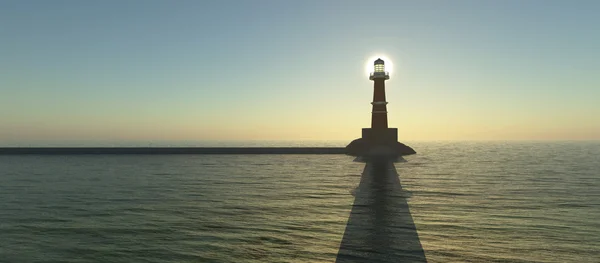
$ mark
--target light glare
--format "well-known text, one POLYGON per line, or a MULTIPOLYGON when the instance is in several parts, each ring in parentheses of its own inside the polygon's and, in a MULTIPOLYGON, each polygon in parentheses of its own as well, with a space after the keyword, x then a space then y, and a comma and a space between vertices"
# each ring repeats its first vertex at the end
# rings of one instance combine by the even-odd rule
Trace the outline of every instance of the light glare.
POLYGON ((393 63, 391 59, 385 55, 381 54, 376 54, 371 56, 366 60, 365 65, 365 72, 368 77, 373 71, 374 73, 374 61, 380 58, 384 60, 385 70, 385 71, 389 73, 390 77, 393 73, 393 63))

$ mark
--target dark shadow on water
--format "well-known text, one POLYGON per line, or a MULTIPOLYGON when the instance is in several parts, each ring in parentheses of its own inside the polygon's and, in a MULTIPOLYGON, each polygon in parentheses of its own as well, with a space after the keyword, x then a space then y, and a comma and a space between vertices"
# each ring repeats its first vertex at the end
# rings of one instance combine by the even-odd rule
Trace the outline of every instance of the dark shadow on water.
POLYGON ((368 162, 365 166, 360 184, 355 193, 355 199, 336 260, 338 262, 427 262, 406 199, 410 195, 403 190, 393 162, 381 160, 368 162))

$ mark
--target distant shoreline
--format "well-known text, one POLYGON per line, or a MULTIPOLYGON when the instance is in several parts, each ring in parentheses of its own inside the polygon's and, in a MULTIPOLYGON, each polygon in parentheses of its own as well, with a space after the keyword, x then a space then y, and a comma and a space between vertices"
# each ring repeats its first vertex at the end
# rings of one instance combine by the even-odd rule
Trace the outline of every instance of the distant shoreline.
POLYGON ((109 154, 113 155, 118 154, 161 155, 184 154, 346 154, 345 147, 0 147, 0 155, 76 155, 109 154))

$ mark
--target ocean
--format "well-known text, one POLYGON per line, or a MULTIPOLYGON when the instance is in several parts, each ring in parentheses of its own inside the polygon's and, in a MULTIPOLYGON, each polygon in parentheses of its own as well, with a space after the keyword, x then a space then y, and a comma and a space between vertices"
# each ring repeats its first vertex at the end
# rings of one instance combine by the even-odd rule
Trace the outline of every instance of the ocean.
POLYGON ((354 162, 352 157, 341 155, 143 155, 0 156, 0 262, 335 262, 423 262, 425 257, 427 262, 600 262, 600 142, 415 142, 409 143, 419 154, 405 157, 406 161, 388 165, 354 162))

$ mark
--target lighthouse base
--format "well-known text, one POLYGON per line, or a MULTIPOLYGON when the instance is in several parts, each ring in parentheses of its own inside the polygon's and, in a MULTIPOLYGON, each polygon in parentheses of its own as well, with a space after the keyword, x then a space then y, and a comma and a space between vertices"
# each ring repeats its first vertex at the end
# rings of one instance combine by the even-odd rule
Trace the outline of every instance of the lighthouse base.
POLYGON ((362 128, 362 137, 351 142, 346 148, 346 154, 353 156, 370 157, 377 157, 384 156, 395 157, 416 154, 416 152, 410 147, 397 141, 397 128, 374 129, 370 128, 362 128))

